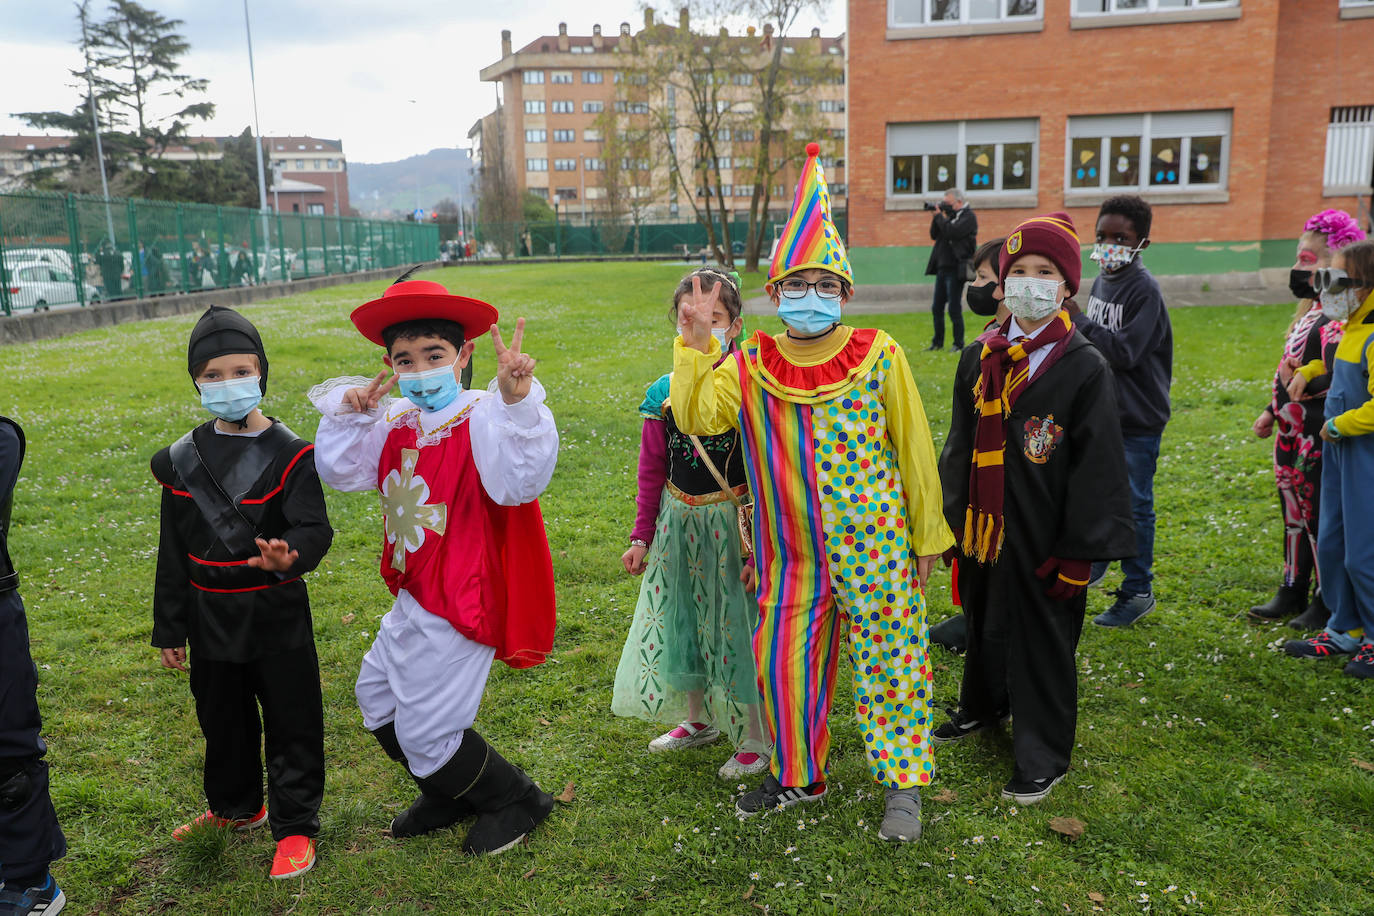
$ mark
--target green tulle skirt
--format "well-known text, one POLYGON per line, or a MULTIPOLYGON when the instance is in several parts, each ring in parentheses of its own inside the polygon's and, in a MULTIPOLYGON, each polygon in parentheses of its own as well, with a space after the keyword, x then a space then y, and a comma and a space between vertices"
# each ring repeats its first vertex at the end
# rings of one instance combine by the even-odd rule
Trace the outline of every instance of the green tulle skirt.
POLYGON ((751 640, 758 617, 757 603, 740 582, 741 558, 735 506, 728 501, 704 506, 688 506, 665 490, 632 624, 616 672, 612 706, 613 713, 673 725, 686 719, 688 691, 702 691, 708 720, 728 736, 737 748, 746 735, 751 715, 761 702, 751 640))

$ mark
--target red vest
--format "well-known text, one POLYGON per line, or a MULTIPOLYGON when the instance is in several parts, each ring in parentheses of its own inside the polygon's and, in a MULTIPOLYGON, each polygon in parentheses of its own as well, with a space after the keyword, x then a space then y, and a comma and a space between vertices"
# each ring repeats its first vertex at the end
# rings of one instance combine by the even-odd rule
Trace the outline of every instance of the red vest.
POLYGON ((384 540, 380 571, 393 594, 404 588, 426 610, 446 619, 467 638, 495 648, 497 658, 514 668, 540 665, 552 647, 555 625, 555 603, 551 558, 538 501, 512 507, 496 505, 487 495, 473 460, 466 411, 455 420, 446 437, 425 446, 417 445, 418 430, 408 424, 391 429, 384 445, 377 475, 384 516, 384 540))

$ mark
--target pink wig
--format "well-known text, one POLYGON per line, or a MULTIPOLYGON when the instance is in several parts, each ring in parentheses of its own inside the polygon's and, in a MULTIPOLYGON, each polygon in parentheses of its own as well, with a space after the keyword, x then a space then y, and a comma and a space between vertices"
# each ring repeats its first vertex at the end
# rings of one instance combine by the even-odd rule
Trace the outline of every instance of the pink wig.
POLYGON ((1327 209, 1309 218, 1304 226, 1304 230, 1321 233, 1325 236, 1327 248, 1333 252, 1337 251, 1354 242, 1364 240, 1366 235, 1354 218, 1344 211, 1335 209, 1327 209))

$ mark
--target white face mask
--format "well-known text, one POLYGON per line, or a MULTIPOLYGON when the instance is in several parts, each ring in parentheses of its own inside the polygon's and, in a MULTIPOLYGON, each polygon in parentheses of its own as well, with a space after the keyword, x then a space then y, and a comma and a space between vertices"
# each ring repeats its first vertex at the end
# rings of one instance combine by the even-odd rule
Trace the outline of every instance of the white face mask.
POLYGON ((1058 289, 1062 282, 1048 278, 1036 277, 1008 276, 1003 283, 1004 303, 1013 316, 1019 319, 1033 321, 1047 317, 1058 310, 1058 289))
POLYGON ((1321 310, 1326 317, 1338 321, 1347 319, 1360 306, 1360 300, 1353 288, 1344 288, 1339 290, 1327 290, 1320 293, 1321 310))

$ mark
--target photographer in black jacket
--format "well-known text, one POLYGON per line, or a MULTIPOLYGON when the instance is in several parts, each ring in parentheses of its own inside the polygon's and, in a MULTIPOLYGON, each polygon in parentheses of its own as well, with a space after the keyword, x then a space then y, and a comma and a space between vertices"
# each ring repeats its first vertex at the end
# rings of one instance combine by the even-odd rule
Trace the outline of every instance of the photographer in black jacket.
POLYGON ((928 350, 941 350, 944 344, 944 311, 948 307, 953 339, 952 352, 960 352, 964 345, 964 333, 961 309, 961 299, 967 268, 977 243, 977 220, 972 208, 966 203, 962 189, 952 188, 946 191, 938 207, 927 203, 925 208, 935 210, 932 220, 930 234, 935 243, 925 273, 935 276, 936 282, 932 308, 934 331, 932 342, 928 350))

